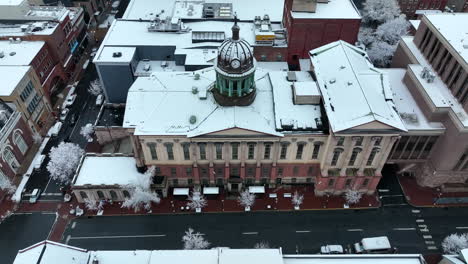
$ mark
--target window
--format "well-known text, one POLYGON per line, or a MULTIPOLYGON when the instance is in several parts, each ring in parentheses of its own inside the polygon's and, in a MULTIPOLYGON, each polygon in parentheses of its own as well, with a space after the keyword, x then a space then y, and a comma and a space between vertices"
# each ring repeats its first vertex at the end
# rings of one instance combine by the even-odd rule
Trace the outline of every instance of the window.
POLYGON ((100 199, 104 199, 105 197, 102 191, 97 191, 98 198, 100 199))
POLYGON ((345 183, 345 187, 349 188, 351 186, 352 180, 353 179, 346 179, 345 183))
POLYGON ((248 167, 247 170, 247 176, 250 177, 254 177, 255 171, 256 170, 252 167, 248 167))
POLYGON ((247 185, 251 185, 255 182, 254 178, 247 178, 246 177, 245 182, 247 185))
POLYGON ((231 168, 230 172, 231 176, 238 177, 239 175, 239 169, 236 167, 231 167, 231 168))
POLYGON ((342 151, 342 149, 335 149, 333 155, 331 163, 331 166, 336 166, 339 159, 340 155, 342 151))
POLYGON ((314 143, 313 153, 312 155, 312 159, 318 159, 320 149, 321 145, 321 141, 320 143, 314 143))
POLYGON ((161 173, 161 168, 160 167, 156 167, 155 172, 156 175, 160 175, 161 173))
POLYGON ((454 167, 453 166, 453 170, 463 170, 463 167, 467 168, 466 167, 466 165, 462 167, 462 166, 465 162, 466 161, 466 163, 468 163, 468 160, 467 162, 466 159, 468 155, 468 150, 466 150, 460 157, 458 161, 454 167))
POLYGON ((369 156, 366 164, 367 166, 371 166, 375 158, 375 157, 380 150, 379 148, 373 148, 369 156))
POLYGON ((187 178, 187 184, 189 185, 193 185, 193 179, 189 178, 188 180, 187 178))
POLYGON ((248 146, 248 159, 254 159, 255 157, 255 143, 249 143, 248 146))
POLYGON ((153 160, 157 160, 158 158, 156 148, 156 143, 151 142, 146 144, 150 151, 151 159, 153 160))
POLYGON ((282 176, 283 174, 283 168, 279 167, 281 168, 278 168, 278 176, 282 176))
POLYGON ((32 114, 36 109, 40 102, 41 102, 40 97, 39 95, 35 94, 35 95, 27 107, 27 111, 28 109, 29 114, 32 114))
POLYGON ((192 167, 187 167, 186 170, 186 175, 187 177, 191 177, 192 175, 192 167))
POLYGON ((202 185, 206 185, 204 186, 209 185, 209 179, 208 178, 205 178, 201 179, 201 181, 202 185))
POLYGON ((178 179, 173 179, 172 181, 172 185, 175 186, 177 186, 179 184, 178 179))
POLYGON ((202 160, 206 160, 206 143, 200 143, 199 145, 200 159, 202 160))
POLYGON ((294 166, 293 169, 293 175, 296 176, 299 174, 299 167, 298 166, 294 166))
POLYGON ((355 146, 362 146, 363 141, 363 137, 361 136, 357 136, 359 137, 355 137, 355 146))
POLYGON ((364 179, 363 184, 362 182, 362 187, 367 187, 369 183, 369 179, 364 179))
POLYGON ((127 190, 123 190, 123 196, 126 198, 130 198, 130 194, 129 193, 127 190))
POLYGON ((231 159, 236 160, 238 159, 238 151, 239 143, 231 143, 231 150, 232 152, 231 159))
POLYGON ((282 184, 282 178, 276 178, 276 184, 282 184))
POLYGON ((223 158, 222 151, 223 153, 223 143, 215 143, 216 159, 218 160, 222 160, 223 158))
POLYGON ((88 199, 88 197, 86 193, 87 192, 81 191, 79 192, 82 199, 85 200, 83 199, 88 199))
POLYGON ((267 167, 263 167, 262 170, 262 177, 266 177, 269 178, 270 174, 270 169, 267 167))
POLYGON ((206 177, 204 178, 208 177, 208 170, 205 168, 201 168, 200 172, 201 170, 201 177, 206 177))
POLYGON ((25 102, 31 93, 34 89, 34 87, 31 81, 29 81, 25 88, 23 90, 20 95, 21 100, 24 102, 25 102))
POLYGON ((224 184, 224 179, 222 178, 217 178, 216 181, 216 185, 219 186, 223 186, 224 184))
POLYGON ((171 176, 172 177, 176 177, 177 176, 177 172, 176 168, 172 168, 174 167, 170 168, 171 176))
POLYGON ((313 175, 313 171, 314 167, 312 166, 311 165, 308 169, 308 173, 307 171, 308 176, 309 176, 313 175))
POLYGON ((270 159, 271 153, 271 143, 264 143, 264 159, 270 159))
POLYGON ((174 160, 173 145, 172 143, 165 143, 166 150, 167 152, 168 160, 174 160))
POLYGON ((328 182, 328 187, 333 187, 334 185, 334 179, 329 179, 328 182))
POLYGON ((358 155, 361 151, 361 148, 354 148, 351 155, 350 159, 348 163, 348 166, 354 166, 356 159, 358 155))
POLYGON ((110 191, 111 199, 113 200, 117 200, 118 198, 118 197, 115 191, 113 190, 110 191))
POLYGON ((283 143, 281 144, 280 155, 280 159, 286 159, 287 153, 288 145, 287 143, 283 143))
POLYGON ((261 178, 260 181, 261 184, 264 185, 268 184, 269 180, 269 178, 261 178))
POLYGON ((303 150, 304 150, 305 143, 298 143, 297 146, 296 159, 302 159, 303 150))
POLYGON ((343 146, 345 138, 346 137, 338 137, 337 140, 337 146, 343 146))
POLYGON ((22 154, 25 154, 28 148, 28 147, 21 134, 20 130, 16 130, 14 133, 13 138, 14 136, 14 141, 15 145, 17 145, 19 149, 22 154))
POLYGON ((182 143, 183 150, 184 160, 190 160, 190 144, 188 143, 184 143, 183 145, 182 143))
POLYGON ((215 173, 217 177, 222 177, 220 178, 224 177, 224 169, 219 167, 217 168, 215 168, 215 173))
POLYGON ((16 172, 19 167, 19 164, 17 160, 10 147, 6 147, 3 152, 3 160, 7 163, 8 163, 11 169, 15 172, 16 172))
POLYGON ((375 137, 374 140, 374 145, 376 146, 380 146, 381 145, 382 137, 375 137))

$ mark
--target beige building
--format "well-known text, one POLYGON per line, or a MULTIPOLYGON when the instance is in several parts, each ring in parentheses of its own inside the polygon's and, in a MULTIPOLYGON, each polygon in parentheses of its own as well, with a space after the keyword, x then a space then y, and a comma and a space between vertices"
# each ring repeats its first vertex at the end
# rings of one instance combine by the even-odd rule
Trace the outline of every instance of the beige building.
POLYGON ((468 117, 467 113, 468 105, 468 49, 467 28, 462 26, 468 24, 468 14, 460 13, 452 14, 438 14, 424 15, 414 37, 403 37, 397 49, 392 66, 407 69, 403 78, 403 82, 428 121, 441 123, 443 127, 443 133, 426 133, 403 136, 398 143, 390 157, 391 161, 402 165, 403 170, 413 172, 421 185, 434 187, 441 186, 444 191, 468 191, 468 117), (433 147, 433 151, 429 153, 424 150, 428 145, 433 147))
POLYGON ((22 113, 27 121, 28 125, 34 133, 38 133, 43 136, 47 133, 48 129, 53 121, 50 104, 46 96, 45 96, 38 77, 31 66, 0 66, 0 80, 2 80, 2 84, 0 87, 0 98, 13 109, 22 113))

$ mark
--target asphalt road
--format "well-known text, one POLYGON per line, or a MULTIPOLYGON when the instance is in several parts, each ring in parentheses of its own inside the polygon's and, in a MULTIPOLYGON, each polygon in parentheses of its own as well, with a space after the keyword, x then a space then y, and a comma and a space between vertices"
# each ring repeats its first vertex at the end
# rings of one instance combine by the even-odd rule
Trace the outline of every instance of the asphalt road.
MULTIPOLYGON (((61 130, 57 136, 51 138, 42 152, 46 157, 40 168, 33 172, 26 186, 26 193, 30 193, 33 189, 38 188, 43 190, 43 195, 41 195, 40 200, 45 201, 61 200, 62 196, 60 190, 61 184, 51 179, 47 170, 46 167, 49 160, 48 154, 51 148, 56 146, 64 141, 69 141, 77 144, 84 148, 86 145, 86 140, 80 133, 81 127, 89 123, 94 123, 99 112, 99 107, 94 106, 96 97, 92 95, 87 91, 90 82, 96 79, 97 75, 94 64, 90 63, 86 71, 75 90, 77 97, 68 114, 64 122, 61 130), (75 113, 78 117, 75 124, 71 124, 70 119, 75 113)), ((24 196, 22 200, 29 199, 29 196, 24 196)))
POLYGON ((49 233, 55 219, 56 218, 55 213, 49 214, 33 213, 35 214, 30 214, 12 215, 0 224, 0 263, 12 263, 19 249, 23 249, 43 240, 47 239, 49 233))
POLYGON ((66 230, 63 241, 71 245, 90 249, 113 250, 152 249, 180 249, 182 245, 181 238, 189 226, 204 234, 213 246, 225 246, 235 248, 252 248, 257 242, 266 241, 273 247, 282 247, 285 253, 317 253, 322 244, 340 244, 348 246, 364 237, 379 236, 388 236, 393 246, 398 248, 398 253, 440 253, 440 242, 447 234, 464 231, 460 227, 468 228, 468 209, 456 208, 447 210, 434 208, 417 210, 407 207, 385 207, 381 209, 364 210, 312 211, 288 212, 257 212, 243 213, 167 215, 118 216, 82 218, 73 221, 66 230))

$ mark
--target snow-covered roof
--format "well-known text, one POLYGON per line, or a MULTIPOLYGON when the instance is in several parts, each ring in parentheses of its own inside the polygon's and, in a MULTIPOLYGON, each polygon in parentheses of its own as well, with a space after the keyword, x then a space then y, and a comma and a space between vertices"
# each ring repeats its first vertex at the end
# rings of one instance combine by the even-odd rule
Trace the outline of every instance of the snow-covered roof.
POLYGON ((46 240, 19 251, 17 255, 13 264, 58 264, 66 263, 69 264, 88 264, 89 253, 87 250, 51 241, 46 240))
POLYGON ((96 60, 98 60, 103 63, 117 63, 122 62, 129 63, 133 58, 137 49, 134 47, 105 46, 96 58, 96 60))
POLYGON ((45 45, 45 41, 24 41, 18 42, 14 41, 12 42, 7 40, 5 41, 0 41, 0 53, 4 52, 3 53, 3 59, 0 55, 0 65, 30 65, 31 62, 39 52, 44 45, 45 45))
POLYGON ((21 4, 26 0, 0 0, 0 6, 16 6, 21 4))
POLYGON ((239 20, 242 21, 249 21, 253 20, 255 16, 263 16, 264 14, 268 14, 272 22, 281 22, 283 16, 284 0, 255 0, 254 4, 251 0, 205 0, 197 1, 161 0, 131 0, 122 18, 130 20, 136 20, 140 19, 147 20, 153 19, 155 15, 164 10, 163 16, 176 16, 185 20, 196 19, 202 19, 201 12, 193 12, 201 9, 200 6, 204 3, 209 3, 232 4, 232 11, 236 12, 239 20), (190 16, 184 10, 190 5, 194 6, 190 16), (188 1, 188 5, 184 3, 188 1))
POLYGON ((345 263, 354 264, 372 264, 376 263, 381 264, 425 264, 425 262, 421 255, 413 254, 404 254, 390 255, 380 254, 382 255, 374 254, 369 255, 283 255, 283 263, 286 264, 347 264, 345 263))
POLYGON ((0 89, 0 96, 10 96, 14 90, 15 90, 19 83, 24 77, 27 73, 30 68, 30 66, 0 66, 0 78, 1 82, 0 89))
POLYGON ((281 250, 277 249, 259 249, 255 250, 245 249, 230 249, 220 248, 219 251, 220 251, 219 262, 223 264, 236 264, 240 263, 247 264, 256 264, 260 263, 277 264, 283 264, 283 260, 281 250))
POLYGON ((402 82, 406 72, 406 69, 401 69, 395 68, 393 69, 379 69, 387 74, 389 79, 391 88, 393 92, 393 101, 400 116, 409 132, 426 131, 428 130, 433 131, 441 131, 446 130, 442 123, 436 122, 431 122, 427 119, 415 100, 412 96, 406 85, 402 82))
POLYGON ((57 22, 45 21, 41 21, 39 22, 32 22, 12 24, 0 24, 0 36, 6 36, 17 37, 33 35, 51 35, 55 31, 59 24, 57 22))
POLYGON ((148 264, 160 264, 164 263, 179 264, 184 264, 188 263, 193 264, 219 264, 218 260, 218 256, 219 252, 218 249, 212 249, 210 250, 158 250, 152 251, 150 263, 149 261, 148 264))
POLYGON ((93 251, 89 254, 91 255, 89 264, 91 264, 94 259, 98 260, 98 264, 150 264, 151 254, 152 256, 152 251, 148 250, 123 250, 119 251, 115 250, 110 251, 104 250, 99 251, 93 251))
POLYGON ((428 62, 420 51, 413 42, 414 37, 402 37, 403 44, 406 45, 414 57, 419 63, 419 65, 409 65, 408 69, 416 76, 419 83, 434 106, 438 108, 443 108, 451 110, 451 117, 465 127, 468 127, 468 115, 463 107, 453 95, 450 90, 436 73, 433 82, 429 83, 420 76, 420 74, 424 67, 431 70, 434 73, 430 63, 428 62))
POLYGON ((420 20, 409 20, 410 24, 412 25, 415 30, 417 30, 421 22, 420 20))
POLYGON ((257 61, 257 67, 263 68, 263 69, 271 71, 288 71, 289 68, 287 62, 278 62, 274 61, 274 62, 261 61, 257 61))
POLYGON ((465 25, 468 25, 468 13, 443 13, 439 14, 427 14, 424 16, 440 33, 460 55, 464 59, 467 64, 468 62, 468 27, 465 25), (459 26, 464 25, 466 26, 459 26))
POLYGON ((116 157, 94 156, 86 156, 83 161, 76 176, 73 181, 73 186, 96 185, 126 185, 135 182, 137 178, 142 175, 136 170, 136 163, 134 157, 122 157, 114 156, 116 157))
POLYGON ((322 97, 332 131, 339 132, 372 123, 381 126, 383 130, 393 130, 406 131, 405 126, 394 108, 391 96, 391 90, 384 74, 373 66, 370 62, 365 52, 343 41, 337 41, 310 51, 311 61, 314 67, 318 85, 322 94, 322 97))
POLYGON ((362 19, 358 10, 355 6, 352 0, 331 0, 326 3, 316 3, 316 12, 295 12, 291 11, 293 19, 362 19))
POLYGON ((213 65, 218 53, 217 49, 176 49, 175 53, 173 53, 177 56, 178 55, 184 55, 186 56, 184 65, 213 65))

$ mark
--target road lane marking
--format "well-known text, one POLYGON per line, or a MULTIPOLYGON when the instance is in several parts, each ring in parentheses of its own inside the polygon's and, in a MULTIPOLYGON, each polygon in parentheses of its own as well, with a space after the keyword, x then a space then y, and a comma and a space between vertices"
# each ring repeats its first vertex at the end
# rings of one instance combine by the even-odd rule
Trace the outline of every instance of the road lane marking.
POLYGON ((308 230, 298 230, 294 232, 298 233, 309 233, 312 231, 308 230))
POLYGON ((432 236, 430 235, 423 235, 423 238, 426 239, 432 239, 432 236))
POLYGON ((421 232, 429 232, 429 229, 425 228, 427 229, 420 229, 421 232))
POLYGON ((418 225, 419 228, 427 228, 427 225, 423 224, 418 225))
POLYGON ((425 244, 429 245, 433 245, 436 243, 433 241, 425 241, 425 244))
POLYGON ((416 228, 393 228, 393 230, 402 231, 409 231, 416 230, 416 228))
POLYGON ((420 210, 418 210, 414 209, 413 211, 412 209, 412 213, 420 213, 420 210))
POLYGON ((437 250, 437 247, 435 246, 428 246, 427 249, 430 250, 437 250))
POLYGON ((68 235, 66 239, 65 244, 68 244, 71 237, 71 235, 68 235))
POLYGON ((391 190, 387 189, 378 189, 378 192, 388 192, 391 190))
POLYGON ((419 223, 423 223, 424 221, 424 219, 417 219, 416 222, 419 223))
POLYGON ((70 240, 77 240, 94 239, 106 239, 125 238, 138 238, 157 237, 164 237, 167 235, 163 234, 158 234, 160 235, 138 235, 120 236, 99 236, 81 237, 70 237, 70 240))
POLYGON ((257 232, 244 232, 241 234, 246 235, 256 235, 259 233, 257 232))
POLYGON ((72 224, 71 229, 74 229, 76 225, 76 222, 72 222, 74 223, 72 224))
POLYGON ((363 229, 347 229, 347 231, 352 232, 363 231, 363 229))
POLYGON ((456 227, 456 229, 468 229, 468 227, 456 227))

